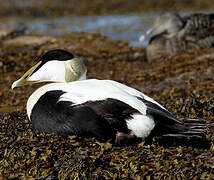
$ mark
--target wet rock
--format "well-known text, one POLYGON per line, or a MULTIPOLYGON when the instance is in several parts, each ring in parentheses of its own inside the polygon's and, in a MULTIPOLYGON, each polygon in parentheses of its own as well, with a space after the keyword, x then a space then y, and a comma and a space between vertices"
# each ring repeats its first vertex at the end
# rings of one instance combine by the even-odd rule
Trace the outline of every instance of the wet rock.
POLYGON ((26 27, 22 26, 18 26, 16 27, 0 27, 0 39, 1 39, 8 36, 12 37, 21 36, 19 35, 24 35, 26 33, 27 29, 26 27))
POLYGON ((53 43, 57 40, 55 38, 48 36, 33 36, 27 35, 29 36, 21 36, 11 39, 5 40, 3 43, 4 45, 9 46, 35 46, 42 45, 48 43, 53 43))
POLYGON ((9 28, 0 28, 0 37, 4 37, 12 33, 13 31, 13 29, 9 28))

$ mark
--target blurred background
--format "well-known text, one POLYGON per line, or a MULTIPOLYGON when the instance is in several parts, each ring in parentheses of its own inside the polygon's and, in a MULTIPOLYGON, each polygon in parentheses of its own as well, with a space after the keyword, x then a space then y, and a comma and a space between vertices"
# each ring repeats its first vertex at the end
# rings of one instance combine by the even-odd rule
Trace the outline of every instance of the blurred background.
POLYGON ((162 59, 149 63, 146 54, 146 46, 148 42, 139 43, 138 38, 151 27, 155 18, 164 12, 176 11, 183 15, 195 12, 201 12, 208 13, 214 10, 214 0, 86 0, 0 0, 0 121, 0 179, 38 179, 42 180, 69 179, 137 179, 157 179, 214 179, 214 127, 208 132, 207 137, 212 142, 209 150, 187 147, 163 147, 154 142, 150 147, 142 143, 135 146, 119 147, 99 142, 95 139, 82 139, 71 136, 70 138, 41 133, 34 129, 26 114, 26 101, 35 89, 41 86, 41 84, 35 84, 18 88, 12 90, 11 85, 36 63, 39 56, 51 49, 66 49, 75 55, 83 58, 88 69, 88 78, 109 79, 115 80, 139 90, 156 100, 181 120, 189 118, 206 120, 214 123, 214 53, 213 48, 207 49, 193 50, 187 53, 182 53, 177 56, 162 59))
POLYGON ((139 36, 151 26, 153 21, 160 13, 168 11, 176 11, 181 13, 182 15, 187 13, 198 12, 208 12, 213 10, 214 0, 138 0, 110 0, 106 1, 98 0, 92 0, 88 1, 84 0, 44 0, 40 1, 36 0, 0 0, 1 9, 0 14, 0 28, 5 27, 19 28, 24 27, 28 29, 28 34, 61 36, 73 32, 87 32, 100 33, 111 39, 118 39, 129 40, 129 45, 134 46, 141 47, 146 45, 146 42, 140 44, 138 41, 139 36))

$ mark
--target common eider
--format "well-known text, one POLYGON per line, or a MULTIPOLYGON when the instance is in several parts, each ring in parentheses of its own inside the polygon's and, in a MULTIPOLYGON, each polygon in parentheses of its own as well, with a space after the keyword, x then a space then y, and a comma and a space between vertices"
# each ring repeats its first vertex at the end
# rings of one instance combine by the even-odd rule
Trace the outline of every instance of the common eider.
POLYGON ((67 135, 74 135, 86 137, 95 137, 103 141, 110 140, 114 143, 121 144, 129 143, 133 141, 148 139, 152 140, 170 137, 187 141, 196 140, 203 140, 205 136, 204 132, 206 125, 202 122, 198 120, 191 120, 184 122, 180 121, 161 105, 149 97, 137 90, 115 81, 111 80, 86 79, 86 74, 87 70, 81 58, 74 57, 74 55, 64 50, 52 50, 47 52, 38 59, 38 63, 29 70, 18 80, 12 84, 12 88, 29 84, 40 82, 52 82, 37 89, 30 97, 27 102, 27 114, 30 121, 32 122, 32 126, 42 132, 67 135))
POLYGON ((207 14, 197 13, 185 16, 183 18, 177 13, 164 13, 158 17, 155 21, 153 26, 143 35, 139 39, 139 41, 149 40, 149 43, 146 49, 148 62, 152 62, 154 60, 159 60, 168 57, 178 55, 189 50, 196 49, 209 48, 214 47, 214 14, 207 14))

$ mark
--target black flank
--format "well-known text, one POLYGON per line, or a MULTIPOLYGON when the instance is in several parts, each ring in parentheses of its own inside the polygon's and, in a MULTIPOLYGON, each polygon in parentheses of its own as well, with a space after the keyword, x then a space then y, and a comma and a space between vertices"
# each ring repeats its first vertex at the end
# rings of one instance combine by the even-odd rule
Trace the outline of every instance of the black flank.
MULTIPOLYGON (((65 92, 58 90, 50 91, 41 96, 33 108, 30 117, 34 128, 35 128, 42 132, 69 135, 76 135, 86 137, 95 137, 101 140, 106 140, 111 139, 115 142, 117 142, 117 133, 119 132, 125 137, 130 137, 130 131, 127 127, 126 120, 131 119, 132 115, 139 112, 127 104, 117 100, 109 98, 105 100, 97 101, 89 101, 82 104, 72 106, 73 103, 68 101, 58 101, 61 95, 65 93, 65 92)), ((202 121, 197 120, 193 120, 181 122, 168 111, 149 101, 139 98, 142 101, 147 105, 147 114, 154 116, 155 126, 148 138, 146 138, 147 142, 151 142, 153 140, 167 144, 172 143, 190 145, 207 144, 205 133, 207 126, 207 124, 202 121)))
POLYGON ((54 91, 50 91, 41 96, 37 103, 33 106, 32 112, 30 116, 34 129, 35 128, 42 132, 59 134, 70 135, 77 135, 87 137, 96 137, 103 140, 114 139, 116 135, 117 131, 128 133, 129 131, 127 128, 125 119, 130 118, 133 113, 138 112, 128 105, 120 101, 113 99, 108 99, 100 101, 91 101, 78 105, 71 106, 73 102, 63 101, 58 102, 59 97, 65 92, 58 90, 54 91))

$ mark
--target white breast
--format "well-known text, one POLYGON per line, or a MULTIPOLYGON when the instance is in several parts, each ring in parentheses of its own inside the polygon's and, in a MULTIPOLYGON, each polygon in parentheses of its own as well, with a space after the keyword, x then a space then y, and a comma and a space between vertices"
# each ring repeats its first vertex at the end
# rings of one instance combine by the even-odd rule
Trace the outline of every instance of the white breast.
POLYGON ((34 92, 29 98, 27 102, 27 113, 29 120, 30 118, 31 112, 35 104, 43 94, 45 94, 48 90, 49 92, 49 85, 50 87, 54 84, 60 84, 58 83, 52 83, 41 87, 34 92))

